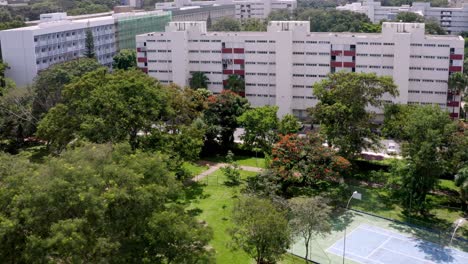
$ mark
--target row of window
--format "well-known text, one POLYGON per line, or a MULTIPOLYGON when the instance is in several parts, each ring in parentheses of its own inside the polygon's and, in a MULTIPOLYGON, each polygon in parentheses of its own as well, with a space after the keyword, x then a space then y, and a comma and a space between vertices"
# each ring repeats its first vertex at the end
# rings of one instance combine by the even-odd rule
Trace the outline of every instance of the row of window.
POLYGON ((149 72, 158 73, 172 73, 172 70, 149 70, 149 72))
POLYGON ((147 50, 148 53, 157 53, 155 52, 162 53, 170 53, 173 51, 171 50, 147 50))
POLYGON ((274 54, 277 52, 273 51, 247 51, 244 53, 253 54, 274 54))
POLYGON ((421 46, 428 47, 450 47, 450 45, 446 44, 425 44, 417 43, 414 43, 410 44, 410 46, 417 47, 423 47, 421 46))
POLYGON ((330 44, 330 42, 328 41, 293 41, 294 44, 306 44, 304 43, 309 44, 330 44))
POLYGON ((247 83, 244 85, 248 86, 252 86, 256 87, 254 86, 263 87, 276 87, 276 85, 275 84, 271 84, 257 83, 247 83))
POLYGON ((365 57, 369 56, 372 57, 394 57, 394 55, 392 54, 369 54, 361 53, 357 53, 356 56, 365 57))
POLYGON ((317 99, 316 97, 312 96, 294 96, 291 98, 296 99, 308 99, 313 100, 317 99))
POLYGON ((257 64, 258 65, 268 65, 266 64, 272 65, 276 65, 276 63, 274 62, 257 62, 247 61, 249 62, 245 62, 245 64, 249 64, 253 65, 257 64))
POLYGON ((318 75, 302 74, 293 74, 293 77, 311 77, 316 78, 318 77, 323 78, 327 76, 325 75, 318 75))
POLYGON ((266 42, 271 43, 275 43, 275 41, 273 40, 268 40, 270 41, 264 40, 255 40, 257 41, 253 40, 245 40, 245 43, 268 43, 266 42))
POLYGON ((148 62, 153 63, 172 63, 172 60, 148 60, 148 62))
POLYGON ((221 40, 208 40, 205 39, 201 40, 190 40, 187 42, 221 42, 221 40))
POLYGON ((408 90, 408 93, 417 94, 429 94, 446 95, 447 93, 448 92, 440 91, 442 92, 434 91, 436 92, 432 91, 428 91, 412 90, 408 90))
POLYGON ((379 69, 392 69, 395 67, 391 66, 387 66, 373 65, 356 65, 356 68, 364 68, 379 69))
POLYGON ((294 85, 291 87, 296 88, 308 88, 312 89, 314 87, 310 85, 294 85))
POLYGON ((268 73, 270 74, 266 73, 257 73, 247 72, 246 75, 250 75, 255 76, 253 75, 264 76, 269 76, 267 75, 271 76, 275 76, 277 74, 273 73, 268 73))
POLYGON ((198 61, 190 60, 189 63, 192 64, 220 64, 223 62, 219 61, 198 61))
POLYGON ((275 95, 273 95, 269 94, 271 95, 265 94, 246 94, 246 97, 269 97, 273 98, 277 96, 275 95))
POLYGON ((382 46, 380 45, 389 46, 394 46, 394 43, 388 43, 372 42, 357 42, 358 45, 371 45, 382 46))
POLYGON ((448 69, 446 68, 434 68, 418 67, 409 67, 410 70, 419 70, 434 71, 448 71, 448 69))
POLYGON ((318 52, 320 53, 314 52, 294 52, 291 54, 296 55, 314 55, 329 56, 330 54, 331 53, 323 52, 318 52))
POLYGON ((450 58, 447 56, 430 56, 414 55, 410 55, 410 58, 417 58, 432 59, 441 59, 446 60, 450 58))
POLYGON ((438 105, 442 107, 445 107, 446 105, 445 103, 441 103, 425 102, 420 102, 408 101, 408 105, 438 105))
POLYGON ((221 50, 189 50, 189 53, 206 53, 204 54, 209 53, 221 53, 221 50))
POLYGON ((410 82, 420 82, 435 83, 433 82, 440 83, 447 83, 447 80, 440 80, 424 79, 409 79, 410 82))

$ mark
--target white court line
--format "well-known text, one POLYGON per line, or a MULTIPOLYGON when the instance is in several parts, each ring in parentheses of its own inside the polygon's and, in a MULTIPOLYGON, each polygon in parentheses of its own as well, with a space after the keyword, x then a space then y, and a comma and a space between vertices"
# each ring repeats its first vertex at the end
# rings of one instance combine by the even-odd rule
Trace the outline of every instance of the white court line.
MULTIPOLYGON (((370 231, 383 235, 392 237, 397 239, 404 240, 400 238, 402 237, 393 236, 392 234, 387 234, 382 232, 376 231, 378 230, 370 229, 365 227, 361 227, 361 226, 359 227, 368 231, 370 231)), ((390 230, 387 231, 390 233, 397 234, 406 238, 409 238, 411 241, 414 237, 409 235, 397 233, 390 230)))
POLYGON ((383 249, 391 252, 397 254, 409 257, 410 258, 419 260, 427 263, 427 262, 436 264, 436 263, 432 261, 427 259, 423 259, 416 257, 400 252, 392 250, 387 248, 383 248, 383 249))
POLYGON ((364 258, 370 259, 369 258, 370 256, 374 254, 377 250, 383 247, 388 241, 392 239, 392 237, 390 236, 382 243, 369 254, 364 258))
MULTIPOLYGON (((357 227, 347 234, 346 237, 350 236, 350 235, 358 229, 361 227, 359 226, 357 227)), ((336 241, 335 242, 333 245, 326 249, 327 250, 331 248, 333 248, 334 245, 341 240, 344 240, 344 237, 336 241)), ((343 251, 342 248, 341 251, 343 251)))

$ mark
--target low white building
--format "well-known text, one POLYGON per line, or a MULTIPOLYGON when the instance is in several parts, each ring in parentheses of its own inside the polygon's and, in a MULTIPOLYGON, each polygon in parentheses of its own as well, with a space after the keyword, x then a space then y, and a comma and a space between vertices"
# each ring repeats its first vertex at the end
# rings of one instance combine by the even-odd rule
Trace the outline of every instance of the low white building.
POLYGON ((223 0, 203 1, 181 0, 176 0, 173 2, 163 2, 155 4, 156 9, 161 9, 166 10, 190 6, 218 5, 235 5, 236 14, 236 18, 240 19, 255 18, 262 19, 267 18, 271 11, 284 9, 289 10, 292 12, 297 8, 297 0, 223 0))
MULTIPOLYGON (((181 86, 187 86, 193 72, 204 72, 209 79, 209 89, 216 93, 221 92, 226 84, 226 80, 231 73, 245 78, 245 96, 253 106, 272 105, 279 105, 279 114, 292 113, 299 117, 306 117, 306 109, 316 104, 317 100, 312 93, 312 85, 332 72, 342 71, 359 72, 374 72, 380 75, 392 76, 399 89, 399 96, 393 99, 386 97, 382 99, 405 104, 436 104, 444 108, 459 105, 459 98, 451 96, 448 92, 447 81, 451 72, 462 72, 464 40, 457 36, 433 36, 424 34, 424 23, 383 23, 382 33, 318 33, 310 32, 310 23, 303 21, 271 21, 266 32, 207 32, 206 22, 171 22, 166 28, 166 32, 156 32, 137 36, 138 67, 165 84, 174 83, 181 86)), ((454 111, 453 116, 458 116, 458 107, 454 111)))
POLYGON ((428 19, 432 19, 440 23, 441 26, 450 34, 458 34, 464 31, 468 31, 468 4, 463 3, 460 7, 432 7, 430 3, 422 2, 415 2, 411 5, 393 6, 382 6, 380 2, 376 2, 372 0, 368 0, 363 2, 356 2, 336 7, 337 10, 346 10, 359 13, 366 14, 372 22, 377 23, 383 20, 393 20, 401 12, 412 12, 420 15, 428 19))
POLYGON ((45 69, 54 64, 82 57, 85 50, 85 32, 90 29, 93 35, 96 57, 101 64, 111 67, 114 56, 119 49, 129 48, 135 49, 135 35, 159 30, 163 32, 165 25, 171 21, 171 12, 157 11, 141 12, 110 14, 99 17, 82 18, 68 17, 66 13, 41 14, 38 25, 0 31, 1 58, 10 66, 6 71, 6 77, 11 78, 20 87, 31 84, 38 72, 45 69))

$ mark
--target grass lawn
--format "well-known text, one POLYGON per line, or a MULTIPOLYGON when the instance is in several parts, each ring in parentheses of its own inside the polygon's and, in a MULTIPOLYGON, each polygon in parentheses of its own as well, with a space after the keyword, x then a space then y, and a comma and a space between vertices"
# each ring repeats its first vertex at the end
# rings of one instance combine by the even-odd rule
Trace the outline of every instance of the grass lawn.
MULTIPOLYGON (((234 156, 234 159, 239 165, 244 166, 249 166, 254 167, 265 168, 266 166, 266 162, 264 158, 258 157, 260 158, 245 156, 234 156)), ((215 156, 217 157, 212 157, 202 158, 205 160, 215 162, 226 162, 225 157, 219 156, 215 156)))
MULTIPOLYGON (((189 208, 195 212, 199 212, 197 218, 206 222, 214 230, 214 237, 210 244, 215 249, 216 263, 221 264, 245 264, 254 263, 254 260, 243 251, 241 250, 232 251, 229 246, 231 240, 227 230, 234 225, 230 220, 233 207, 235 200, 240 194, 241 186, 228 186, 223 183, 228 180, 219 169, 199 182, 203 190, 202 195, 193 200, 189 208)), ((279 263, 284 264, 302 263, 305 261, 291 255, 285 255, 285 258, 279 263)), ((257 174, 254 172, 241 171, 241 176, 243 180, 257 174)))
POLYGON ((203 166, 193 163, 188 162, 184 162, 183 167, 183 168, 187 170, 192 174, 190 175, 195 176, 207 170, 208 168, 207 166, 203 166))

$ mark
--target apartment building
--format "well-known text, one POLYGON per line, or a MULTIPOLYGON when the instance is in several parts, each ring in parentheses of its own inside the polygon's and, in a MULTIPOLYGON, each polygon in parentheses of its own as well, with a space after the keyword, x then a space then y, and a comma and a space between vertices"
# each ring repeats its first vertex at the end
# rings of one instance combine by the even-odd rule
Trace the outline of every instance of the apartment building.
POLYGON ((462 38, 457 36, 439 36, 425 35, 423 23, 383 23, 381 33, 318 33, 310 32, 310 22, 300 21, 271 21, 266 32, 207 32, 206 22, 170 22, 165 31, 145 34, 136 37, 137 47, 138 67, 165 84, 174 83, 181 86, 187 86, 192 73, 197 72, 204 72, 209 79, 208 88, 215 93, 220 93, 224 88, 229 75, 234 74, 242 76, 245 81, 245 96, 253 106, 274 105, 279 106, 279 115, 292 113, 300 118, 306 117, 306 109, 316 104, 317 100, 312 91, 312 85, 326 77, 329 73, 341 71, 358 72, 372 72, 382 75, 392 76, 399 89, 399 97, 393 98, 386 96, 382 99, 405 104, 436 104, 453 111, 452 116, 457 117, 460 98, 449 94, 447 84, 450 73, 462 71, 464 42, 462 38))
POLYGON ((172 12, 172 21, 208 21, 208 18, 210 18, 212 22, 215 22, 221 18, 227 17, 231 18, 235 18, 235 5, 210 5, 194 6, 190 6, 178 8, 171 8, 166 10, 172 12))
POLYGON ((100 63, 110 67, 117 51, 124 48, 135 49, 135 36, 142 33, 153 32, 158 30, 163 31, 166 24, 171 21, 171 12, 156 11, 146 12, 124 13, 81 19, 75 19, 68 17, 66 13, 42 14, 41 19, 37 25, 1 31, 0 32, 1 58, 10 66, 6 73, 6 77, 13 79, 19 87, 31 84, 38 72, 56 63, 67 61, 75 58, 82 57, 85 50, 85 32, 90 29, 93 34, 96 57, 100 63))
POLYGON ((432 7, 430 3, 422 2, 413 2, 412 5, 392 6, 382 6, 380 2, 376 2, 372 0, 368 0, 363 2, 358 2, 347 4, 343 6, 338 6, 336 10, 346 10, 359 13, 366 14, 372 22, 377 23, 383 20, 394 20, 399 12, 411 12, 416 13, 428 19, 432 19, 440 23, 441 26, 450 34, 458 34, 464 31, 468 31, 468 4, 463 3, 460 7, 432 7))
POLYGON ((297 0, 224 0, 202 1, 180 0, 176 0, 173 2, 164 2, 155 4, 156 9, 170 10, 170 9, 186 7, 191 6, 200 6, 213 5, 217 6, 230 5, 235 5, 235 15, 237 19, 242 19, 253 18, 264 19, 269 15, 271 11, 275 10, 286 9, 292 12, 297 8, 297 0))

